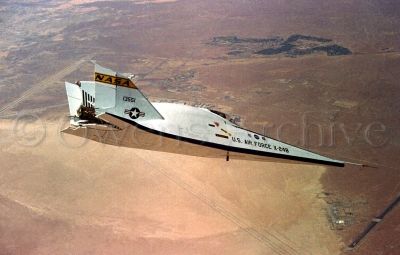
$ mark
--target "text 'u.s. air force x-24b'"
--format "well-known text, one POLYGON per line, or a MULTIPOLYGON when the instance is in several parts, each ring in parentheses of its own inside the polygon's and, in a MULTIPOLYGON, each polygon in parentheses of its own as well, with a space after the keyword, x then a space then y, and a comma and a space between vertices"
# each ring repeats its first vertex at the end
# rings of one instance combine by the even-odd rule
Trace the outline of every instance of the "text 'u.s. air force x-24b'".
POLYGON ((94 81, 80 81, 76 83, 65 83, 68 99, 70 115, 70 126, 64 132, 100 142, 114 145, 208 157, 218 157, 242 159, 293 162, 304 162, 340 166, 344 166, 345 162, 333 159, 299 148, 242 128, 230 121, 226 114, 217 111, 175 103, 157 102, 150 102, 142 93, 135 84, 134 75, 116 72, 95 64, 94 81))

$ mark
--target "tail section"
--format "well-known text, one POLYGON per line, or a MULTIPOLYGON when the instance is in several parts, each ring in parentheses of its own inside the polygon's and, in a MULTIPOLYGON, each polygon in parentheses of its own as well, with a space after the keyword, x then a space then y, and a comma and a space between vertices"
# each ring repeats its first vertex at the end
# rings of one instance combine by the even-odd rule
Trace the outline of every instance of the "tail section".
POLYGON ((137 87, 133 79, 134 75, 119 73, 95 64, 94 81, 81 81, 74 84, 66 82, 66 87, 70 111, 70 115, 81 118, 83 113, 88 113, 97 116, 104 113, 108 113, 131 120, 138 120, 163 119, 163 117, 137 87))
POLYGON ((118 116, 133 120, 138 119, 142 120, 157 119, 163 119, 162 116, 137 87, 132 79, 133 75, 119 73, 103 67, 95 63, 95 83, 96 99, 98 94, 99 96, 96 102, 96 106, 98 109, 99 113, 105 112, 114 114, 118 116), (114 104, 114 108, 109 108, 114 104))

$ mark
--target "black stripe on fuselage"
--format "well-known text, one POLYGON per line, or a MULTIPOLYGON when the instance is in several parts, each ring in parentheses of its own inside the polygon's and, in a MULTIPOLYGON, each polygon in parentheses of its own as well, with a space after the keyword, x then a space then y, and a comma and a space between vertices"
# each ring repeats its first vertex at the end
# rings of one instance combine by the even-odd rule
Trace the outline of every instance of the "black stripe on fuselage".
POLYGON ((335 166, 340 167, 344 167, 344 163, 327 161, 315 159, 299 157, 289 155, 277 154, 263 151, 259 151, 248 149, 235 147, 219 144, 193 139, 166 133, 149 128, 139 124, 139 123, 108 113, 106 113, 120 120, 128 123, 144 131, 157 135, 178 140, 209 147, 233 152, 248 154, 260 156, 266 156, 276 158, 284 159, 317 164, 335 166))

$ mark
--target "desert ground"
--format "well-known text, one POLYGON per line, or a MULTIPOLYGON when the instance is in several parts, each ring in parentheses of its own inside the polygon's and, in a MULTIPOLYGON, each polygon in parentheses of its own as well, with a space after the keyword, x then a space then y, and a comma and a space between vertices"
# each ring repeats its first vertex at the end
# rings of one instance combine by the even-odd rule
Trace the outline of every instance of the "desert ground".
POLYGON ((308 0, 294 1, 196 1, 192 0, 164 1, 47 1, 33 0, 20 3, 5 0, 0 6, 0 254, 332 254, 397 254, 400 238, 400 208, 396 207, 351 251, 347 247, 384 208, 400 194, 399 154, 400 64, 399 38, 400 4, 396 1, 371 0, 325 1, 308 0), (241 126, 334 158, 369 165, 365 167, 350 165, 342 168, 286 163, 218 159, 111 146, 60 133, 68 121, 68 107, 63 82, 92 79, 93 66, 88 60, 95 60, 103 66, 137 74, 137 85, 152 101, 168 101, 212 108, 234 115, 241 126))
MULTIPOLYGON (((339 252, 340 239, 330 229, 324 210, 325 200, 317 198, 322 189, 319 179, 324 172, 324 167, 233 160, 228 163, 224 160, 109 146, 90 141, 85 143, 81 138, 59 134, 59 122, 48 121, 46 125, 46 137, 42 140, 42 125, 37 123, 25 126, 23 130, 31 135, 30 139, 23 136, 2 144, 1 159, 3 163, 1 194, 2 207, 1 224, 3 231, 1 245, 7 253, 58 254, 82 254, 86 253, 115 254, 217 254, 222 252, 232 254, 329 254, 339 252), (299 180, 298 171, 305 171, 299 180)), ((13 132, 14 123, 3 124, 2 131, 4 135, 13 132)))

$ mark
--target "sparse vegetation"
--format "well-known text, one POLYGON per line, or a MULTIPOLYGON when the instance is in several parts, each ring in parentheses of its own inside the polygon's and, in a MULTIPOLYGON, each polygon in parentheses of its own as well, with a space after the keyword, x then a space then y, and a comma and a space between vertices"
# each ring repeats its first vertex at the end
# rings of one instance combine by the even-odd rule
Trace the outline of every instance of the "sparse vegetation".
POLYGON ((286 40, 280 37, 262 38, 240 38, 236 36, 221 36, 213 38, 211 44, 217 46, 229 46, 232 50, 227 54, 233 56, 247 56, 252 54, 265 55, 270 55, 285 54, 286 56, 293 57, 318 53, 325 53, 329 56, 349 55, 353 53, 350 50, 337 44, 333 44, 331 39, 307 35, 295 34, 288 37, 286 40))

